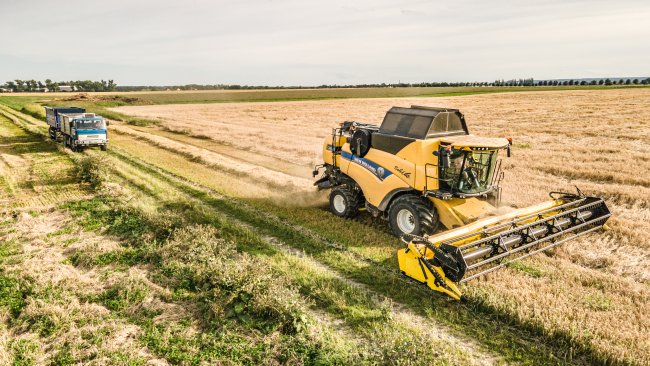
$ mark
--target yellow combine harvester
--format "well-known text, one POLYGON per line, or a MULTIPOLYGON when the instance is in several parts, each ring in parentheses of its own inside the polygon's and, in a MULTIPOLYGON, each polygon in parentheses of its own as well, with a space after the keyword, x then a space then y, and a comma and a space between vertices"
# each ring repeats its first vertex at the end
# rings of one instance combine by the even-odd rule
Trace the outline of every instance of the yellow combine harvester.
POLYGON ((392 230, 407 245, 397 253, 400 270, 408 276, 456 299, 463 297, 457 285, 502 267, 512 262, 549 249, 574 238, 601 228, 611 214, 602 199, 575 194, 551 192, 551 200, 531 207, 519 209, 500 216, 493 216, 502 194, 499 184, 503 178, 498 152, 504 149, 509 157, 512 140, 501 138, 487 138, 470 135, 463 114, 454 109, 413 106, 409 108, 394 107, 389 110, 380 126, 346 121, 326 139, 323 151, 324 164, 316 166, 314 177, 324 168, 323 176, 314 183, 320 189, 330 189, 330 210, 339 217, 353 217, 362 209, 375 216, 387 219, 392 230), (435 234, 441 224, 449 231, 435 234))

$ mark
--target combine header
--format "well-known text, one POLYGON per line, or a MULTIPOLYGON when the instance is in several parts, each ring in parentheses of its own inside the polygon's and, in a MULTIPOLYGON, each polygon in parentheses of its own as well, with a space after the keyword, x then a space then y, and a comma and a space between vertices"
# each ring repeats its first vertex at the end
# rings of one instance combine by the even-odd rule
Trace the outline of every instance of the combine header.
POLYGON ((539 205, 514 211, 507 215, 483 219, 468 225, 439 234, 427 237, 401 237, 407 247, 398 251, 398 259, 400 268, 404 274, 425 284, 433 290, 443 292, 456 299, 461 299, 462 295, 456 284, 466 282, 505 266, 513 262, 544 251, 601 228, 610 216, 610 212, 602 199, 579 195, 563 194, 557 198, 539 205))
POLYGON ((323 152, 324 164, 314 169, 314 177, 322 167, 326 171, 315 184, 321 189, 331 188, 330 209, 336 216, 353 217, 362 209, 387 220, 392 230, 407 246, 398 251, 398 262, 402 273, 456 299, 461 299, 462 295, 457 285, 601 228, 611 214, 602 199, 584 196, 578 189, 577 194, 550 192, 551 200, 499 216, 493 216, 501 196, 500 182, 503 178, 497 153, 503 149, 510 157, 511 139, 470 136, 463 116, 458 110, 414 106, 410 108, 393 107, 387 114, 381 126, 348 122, 333 130, 332 136, 326 139, 323 152), (449 230, 435 234, 441 225, 449 230))

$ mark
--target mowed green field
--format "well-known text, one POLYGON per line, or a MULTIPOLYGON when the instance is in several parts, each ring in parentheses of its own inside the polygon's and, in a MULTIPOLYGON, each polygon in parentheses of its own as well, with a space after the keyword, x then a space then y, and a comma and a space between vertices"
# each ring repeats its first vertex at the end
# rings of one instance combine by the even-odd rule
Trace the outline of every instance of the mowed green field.
MULTIPOLYGON (((393 252, 401 245, 380 223, 364 219, 349 221, 332 217, 321 204, 305 207, 259 198, 239 198, 232 195, 234 184, 255 189, 255 182, 189 152, 201 147, 205 152, 220 151, 213 140, 147 127, 134 128, 120 122, 112 128, 110 152, 89 151, 75 155, 47 141, 41 104, 75 104, 103 114, 106 107, 160 103, 189 103, 224 93, 232 97, 244 92, 141 93, 124 95, 135 99, 68 101, 46 99, 61 96, 0 97, 4 117, 0 120, 5 176, 20 177, 8 182, 4 197, 47 196, 4 207, 0 237, 11 241, 11 250, 1 252, 0 292, 9 300, 1 301, 0 363, 45 364, 352 364, 439 365, 494 364, 554 365, 567 364, 645 364, 648 359, 643 334, 597 339, 570 317, 578 308, 558 309, 518 308, 499 293, 499 274, 466 289, 472 298, 465 304, 449 300, 405 279, 397 270, 393 252), (56 155, 58 164, 66 167, 64 180, 46 176, 34 184, 33 173, 56 155), (81 193, 62 203, 51 198, 60 185, 69 193, 71 184, 81 193), (47 145, 47 154, 22 147, 24 142, 47 145), (539 311, 548 312, 548 321, 533 321, 539 311), (190 151, 172 141, 192 146, 190 151), (126 338, 120 329, 128 329, 126 338)), ((585 312, 608 320, 620 310, 647 307, 647 290, 635 291, 630 305, 602 293, 623 283, 607 275, 590 275, 577 268, 562 273, 563 264, 548 257, 503 270, 513 291, 518 278, 542 289, 553 287, 561 294, 575 286, 600 296, 584 298, 585 312)), ((310 96, 300 89, 289 99, 272 94, 277 100, 342 98, 310 96)), ((143 121, 127 115, 123 120, 133 124, 143 121)), ((562 299, 559 306, 575 306, 575 302, 562 299)))

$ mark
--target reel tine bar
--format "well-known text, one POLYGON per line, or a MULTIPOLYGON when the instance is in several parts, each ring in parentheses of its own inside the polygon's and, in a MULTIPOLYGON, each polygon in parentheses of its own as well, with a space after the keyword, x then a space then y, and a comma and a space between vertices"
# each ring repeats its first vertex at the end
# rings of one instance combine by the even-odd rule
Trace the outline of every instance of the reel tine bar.
POLYGON ((583 197, 547 210, 509 221, 505 223, 447 241, 441 243, 439 249, 445 253, 445 262, 443 266, 446 274, 456 282, 462 283, 493 271, 515 261, 541 252, 600 228, 611 215, 602 198, 583 197), (482 237, 475 241, 462 245, 454 245, 454 243, 476 236, 482 237), (493 265, 487 269, 464 278, 466 272, 478 269, 487 265, 493 265), (504 259, 517 254, 516 258, 503 262, 504 259), (538 245, 549 242, 542 247, 535 249, 538 245))

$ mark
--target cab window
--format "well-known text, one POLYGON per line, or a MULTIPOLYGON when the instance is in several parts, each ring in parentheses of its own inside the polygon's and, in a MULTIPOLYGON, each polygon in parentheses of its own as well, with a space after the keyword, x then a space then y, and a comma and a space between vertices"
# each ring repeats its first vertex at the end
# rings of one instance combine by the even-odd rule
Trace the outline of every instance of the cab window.
POLYGON ((432 119, 429 117, 392 113, 388 113, 378 132, 385 134, 421 139, 425 137, 432 119))
POLYGON ((427 134, 427 137, 433 137, 449 135, 461 134, 465 134, 462 122, 460 118, 456 113, 448 112, 441 112, 435 117, 427 134))

